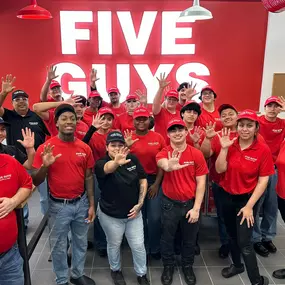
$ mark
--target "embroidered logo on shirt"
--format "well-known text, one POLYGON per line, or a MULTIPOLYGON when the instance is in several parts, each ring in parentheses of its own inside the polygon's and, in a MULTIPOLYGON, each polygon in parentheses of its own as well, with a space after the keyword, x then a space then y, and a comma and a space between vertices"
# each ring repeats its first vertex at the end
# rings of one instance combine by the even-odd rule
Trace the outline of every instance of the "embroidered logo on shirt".
POLYGON ((275 133, 281 133, 283 129, 273 129, 271 130, 275 133))
POLYGON ((136 169, 136 165, 132 166, 127 168, 128 171, 132 171, 136 169))
POLYGON ((9 180, 10 180, 12 175, 10 174, 6 174, 8 175, 0 176, 0 181, 9 180))
POLYGON ((255 162, 257 161, 257 158, 254 158, 249 156, 245 156, 245 159, 250 161, 255 162))
POLYGON ((29 122, 30 125, 38 125, 38 122, 29 122))
POLYGON ((152 145, 158 145, 160 143, 156 142, 148 142, 148 145, 154 146, 152 145))
POLYGON ((194 165, 194 161, 184 161, 183 165, 184 164, 191 165, 194 165))
POLYGON ((85 157, 86 155, 86 153, 77 152, 76 155, 80 157, 85 157))

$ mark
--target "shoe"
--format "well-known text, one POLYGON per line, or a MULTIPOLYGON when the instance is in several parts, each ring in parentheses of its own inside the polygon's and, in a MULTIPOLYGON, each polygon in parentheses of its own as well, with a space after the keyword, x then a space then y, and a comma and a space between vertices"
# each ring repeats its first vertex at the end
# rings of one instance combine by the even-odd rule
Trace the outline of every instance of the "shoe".
POLYGON ((254 248, 255 252, 261 256, 266 257, 268 257, 269 253, 269 251, 263 246, 262 242, 256 242, 258 243, 254 243, 254 248))
POLYGON ((224 278, 229 278, 241 273, 243 273, 245 269, 244 270, 244 266, 243 263, 241 267, 237 267, 233 264, 229 267, 227 267, 223 269, 221 273, 224 278))
POLYGON ((69 269, 71 266, 72 258, 71 253, 67 253, 67 262, 69 269))
POLYGON ((122 273, 122 271, 112 271, 111 269, 111 276, 115 285, 126 285, 126 283, 124 279, 124 277, 122 273))
POLYGON ((277 252, 277 248, 276 247, 273 243, 272 241, 264 241, 263 239, 262 244, 270 253, 275 253, 277 252))
POLYGON ((105 249, 99 249, 97 250, 100 257, 106 257, 107 255, 107 250, 105 249))
POLYGON ((70 282, 73 284, 78 285, 96 285, 95 281, 92 279, 84 275, 82 276, 81 277, 76 279, 72 278, 70 278, 70 282))
POLYGON ((160 260, 161 258, 161 254, 162 253, 159 252, 151 254, 151 257, 156 260, 160 260))
POLYGON ((196 283, 196 277, 193 270, 192 266, 182 266, 182 270, 184 275, 185 282, 189 285, 195 285, 196 283))
POLYGON ((285 269, 281 269, 274 271, 272 275, 273 275, 274 278, 281 279, 285 279, 285 269))
POLYGON ((261 276, 261 281, 257 284, 254 285, 268 285, 269 283, 269 281, 267 277, 263 276, 261 276))
POLYGON ((224 259, 228 257, 229 255, 229 250, 230 252, 229 245, 227 244, 222 245, 219 249, 219 257, 222 259, 224 259))
POLYGON ((143 285, 150 285, 149 280, 148 280, 146 275, 140 276, 142 277, 138 276, 137 278, 138 284, 143 285))
POLYGON ((87 247, 88 251, 89 249, 93 249, 94 246, 93 243, 94 242, 88 241, 87 247))
POLYGON ((195 250, 195 255, 198 256, 196 255, 200 255, 200 248, 199 244, 196 244, 195 247, 194 252, 195 250))
POLYGON ((173 280, 174 268, 174 266, 164 266, 164 268, 163 272, 161 276, 161 283, 164 285, 168 285, 172 284, 173 280))

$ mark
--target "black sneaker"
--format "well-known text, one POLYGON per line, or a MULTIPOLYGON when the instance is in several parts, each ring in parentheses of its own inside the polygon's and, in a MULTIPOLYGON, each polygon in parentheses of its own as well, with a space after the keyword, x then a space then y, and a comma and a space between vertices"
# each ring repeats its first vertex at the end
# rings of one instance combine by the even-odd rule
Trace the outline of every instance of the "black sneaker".
POLYGON ((143 285, 150 285, 149 280, 148 280, 146 275, 140 277, 139 275, 137 278, 138 284, 143 285))
POLYGON ((84 275, 82 276, 81 277, 76 279, 72 278, 70 278, 70 282, 73 284, 78 285, 96 285, 95 281, 92 279, 84 275))
POLYGON ((229 255, 229 250, 230 252, 229 245, 225 244, 223 245, 219 248, 219 257, 222 259, 226 259, 229 255))
POLYGON ((168 285, 172 284, 173 280, 174 268, 174 266, 164 266, 163 272, 161 276, 161 281, 163 285, 168 285))
POLYGON ((195 285, 196 283, 196 277, 193 270, 192 266, 182 266, 182 270, 184 275, 185 282, 189 285, 195 285))
POLYGON ((227 267, 223 269, 221 273, 224 278, 229 278, 241 273, 243 273, 245 269, 244 270, 244 266, 243 263, 241 267, 237 267, 233 264, 229 267, 227 267))
POLYGON ((105 249, 97 249, 98 253, 99 256, 102 257, 106 257, 107 255, 107 250, 105 249))
POLYGON ((126 285, 126 283, 123 276, 122 271, 112 271, 111 269, 111 276, 115 285, 126 285))
POLYGON ((268 285, 269 283, 269 281, 267 277, 263 276, 261 276, 261 281, 257 284, 254 285, 268 285))
POLYGON ((152 252, 151 257, 156 260, 160 260, 161 258, 161 253, 159 252, 155 253, 153 253, 152 252))
POLYGON ((269 253, 269 251, 263 246, 262 242, 256 242, 258 243, 254 243, 254 248, 255 252, 261 256, 266 257, 268 257, 269 253))
POLYGON ((200 248, 199 244, 196 244, 195 247, 194 252, 195 250, 195 254, 196 256, 200 255, 200 248))
POLYGON ((279 279, 285 279, 285 269, 281 269, 274 271, 272 275, 273 275, 274 278, 279 279))
POLYGON ((276 247, 273 243, 272 241, 264 241, 263 239, 262 244, 270 253, 275 253, 277 252, 277 248, 276 247))

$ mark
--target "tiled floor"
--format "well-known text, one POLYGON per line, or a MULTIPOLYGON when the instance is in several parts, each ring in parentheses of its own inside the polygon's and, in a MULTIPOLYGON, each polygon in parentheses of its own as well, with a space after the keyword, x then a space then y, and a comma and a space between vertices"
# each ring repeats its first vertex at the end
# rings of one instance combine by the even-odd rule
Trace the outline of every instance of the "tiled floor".
MULTIPOLYGON (((201 255, 196 257, 194 266, 194 270, 197 278, 197 285, 250 285, 246 272, 230 279, 224 279, 221 275, 222 268, 230 264, 230 259, 222 260, 218 258, 217 251, 219 244, 216 219, 212 218, 203 218, 200 233, 200 237, 201 255)), ((55 285, 54 274, 51 269, 52 264, 48 260, 50 249, 48 239, 48 230, 46 229, 41 238, 30 260, 31 273, 33 285, 55 285)), ((275 240, 275 243, 278 248, 277 254, 272 254, 267 258, 258 257, 259 266, 261 274, 266 275, 269 279, 271 284, 285 284, 285 280, 280 280, 274 279, 271 275, 274 270, 285 267, 285 226, 281 220, 278 221, 278 235, 275 240)), ((100 258, 94 250, 89 250, 87 256, 85 267, 86 274, 94 279, 97 285, 113 285, 110 275, 109 267, 107 258, 100 258)), ((30 222, 27 234, 27 239, 30 239, 37 227, 42 217, 40 213, 39 202, 39 194, 35 192, 29 203, 30 213, 30 222)), ((133 270, 130 250, 125 246, 122 253, 123 267, 123 272, 128 285, 137 284, 135 274, 133 270)), ((160 279, 162 269, 162 265, 160 261, 149 260, 148 267, 148 275, 152 285, 156 285, 161 284, 160 279)), ((174 278, 173 285, 186 285, 179 264, 179 257, 177 261, 178 266, 175 273, 174 278)))

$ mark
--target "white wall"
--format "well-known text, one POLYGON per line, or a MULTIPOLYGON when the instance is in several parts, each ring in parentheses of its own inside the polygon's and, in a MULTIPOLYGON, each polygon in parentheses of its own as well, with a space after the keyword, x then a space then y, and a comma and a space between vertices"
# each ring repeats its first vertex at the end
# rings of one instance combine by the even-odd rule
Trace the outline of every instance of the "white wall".
POLYGON ((271 94, 272 91, 273 73, 285 73, 285 12, 280 13, 269 13, 268 24, 268 29, 267 34, 265 54, 263 76, 261 93, 260 104, 260 111, 262 112, 264 109, 263 105, 266 99, 270 96, 275 94, 271 94))

